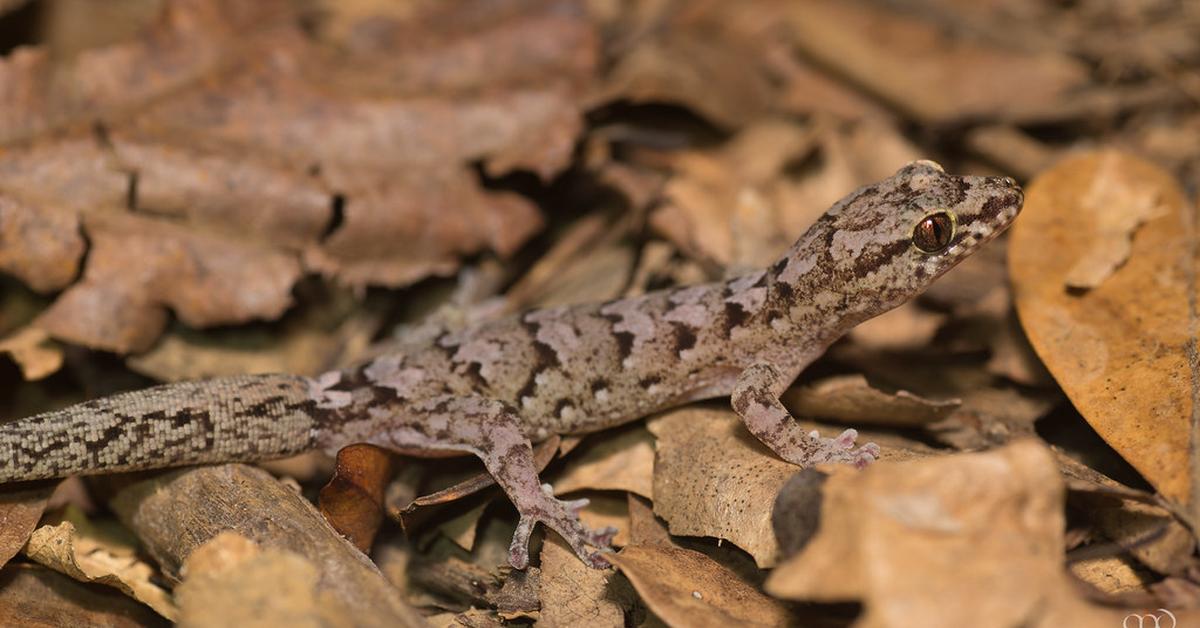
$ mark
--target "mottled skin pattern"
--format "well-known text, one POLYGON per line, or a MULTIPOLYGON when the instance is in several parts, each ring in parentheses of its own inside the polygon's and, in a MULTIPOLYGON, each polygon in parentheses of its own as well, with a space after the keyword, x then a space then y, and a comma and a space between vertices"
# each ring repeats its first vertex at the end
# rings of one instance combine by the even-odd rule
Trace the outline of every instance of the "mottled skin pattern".
POLYGON ((810 362, 853 326, 915 297, 931 282, 1005 228, 1021 209, 1023 194, 1010 178, 948 175, 932 161, 910 163, 891 178, 860 189, 838 202, 770 268, 726 281, 667 290, 599 304, 536 310, 437 337, 349 369, 310 378, 282 375, 248 376, 162 386, 82 404, 0 426, 0 482, 221 461, 269 459, 317 447, 331 452, 360 441, 419 456, 464 451, 478 456, 515 504, 521 518, 509 554, 513 567, 526 567, 528 538, 538 521, 558 532, 587 564, 603 568, 613 530, 589 531, 576 514, 585 502, 556 500, 538 480, 530 444, 554 434, 579 434, 609 428, 689 401, 726 396, 752 433, 785 460, 804 466, 828 461, 866 465, 880 454, 874 443, 854 448, 854 429, 831 439, 804 432, 779 402, 779 395, 810 362), (926 253, 913 244, 916 225, 939 211, 954 215, 955 227, 943 250, 926 253))

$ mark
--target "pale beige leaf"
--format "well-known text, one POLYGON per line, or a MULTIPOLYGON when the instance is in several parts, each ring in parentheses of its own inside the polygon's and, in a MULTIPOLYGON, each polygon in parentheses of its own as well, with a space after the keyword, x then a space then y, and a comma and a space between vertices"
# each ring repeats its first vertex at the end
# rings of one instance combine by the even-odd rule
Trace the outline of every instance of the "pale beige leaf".
POLYGON ((47 525, 34 530, 25 549, 26 555, 31 559, 82 582, 93 582, 114 587, 149 606, 168 619, 175 620, 179 614, 170 593, 155 585, 156 571, 152 566, 138 558, 128 541, 103 534, 86 520, 81 513, 72 508, 67 508, 67 519, 55 525, 47 525))
POLYGON ((931 628, 969 625, 983 628, 1019 625, 1045 627, 1119 625, 1124 613, 1093 607, 1078 597, 1062 566, 1064 485, 1050 451, 1029 439, 989 453, 952 455, 907 462, 879 462, 860 473, 837 473, 825 480, 818 531, 801 552, 777 568, 767 580, 766 591, 785 599, 815 601, 862 601, 866 610, 857 625, 867 627, 918 625, 931 628))

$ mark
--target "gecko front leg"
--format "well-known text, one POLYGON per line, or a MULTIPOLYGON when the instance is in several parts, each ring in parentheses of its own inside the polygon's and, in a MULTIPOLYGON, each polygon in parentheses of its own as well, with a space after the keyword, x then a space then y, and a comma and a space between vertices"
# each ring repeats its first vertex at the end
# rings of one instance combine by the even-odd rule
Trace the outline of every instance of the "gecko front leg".
POLYGON ((479 396, 443 395, 386 409, 376 408, 373 413, 378 425, 386 426, 374 432, 365 442, 405 453, 416 449, 466 451, 478 456, 518 510, 519 520, 510 548, 509 561, 514 568, 523 569, 529 564, 528 544, 535 525, 540 522, 559 534, 585 563, 595 568, 610 566, 602 554, 609 551, 616 529, 611 527, 592 532, 579 519, 579 510, 589 503, 586 499, 567 501, 555 499, 548 485, 540 484, 529 439, 524 435, 519 417, 505 403, 479 396))
POLYGON ((857 432, 849 428, 833 439, 821 437, 815 430, 806 434, 778 399, 792 381, 770 363, 758 363, 749 367, 739 375, 731 396, 732 406, 751 433, 783 459, 805 467, 820 463, 831 462, 851 463, 861 469, 879 457, 881 449, 873 442, 854 449, 857 432))

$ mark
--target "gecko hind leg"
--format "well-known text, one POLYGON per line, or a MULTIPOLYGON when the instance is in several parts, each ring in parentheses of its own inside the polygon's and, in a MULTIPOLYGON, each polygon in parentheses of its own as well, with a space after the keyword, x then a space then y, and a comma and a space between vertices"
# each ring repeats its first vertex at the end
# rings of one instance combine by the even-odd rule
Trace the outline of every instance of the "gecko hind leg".
POLYGON ((535 525, 540 522, 560 535, 584 562, 595 569, 609 566, 602 553, 611 552, 610 543, 617 530, 610 527, 594 531, 586 527, 579 518, 579 510, 589 503, 586 499, 564 501, 554 497, 549 486, 539 482, 530 440, 524 434, 520 418, 506 404, 479 396, 459 396, 445 395, 408 405, 398 412, 405 419, 389 423, 391 427, 377 432, 368 442, 382 447, 403 450, 417 448, 467 451, 480 458, 489 472, 511 500, 519 513, 519 520, 509 552, 509 562, 515 568, 524 569, 529 563, 528 544, 535 525))
POLYGON ((828 462, 849 463, 859 468, 864 467, 880 457, 880 448, 874 443, 867 443, 858 448, 854 447, 857 436, 856 430, 848 429, 835 438, 823 438, 815 430, 806 434, 778 398, 792 381, 771 364, 759 363, 748 368, 740 374, 731 396, 732 406, 751 433, 783 459, 807 467, 815 464, 828 462))

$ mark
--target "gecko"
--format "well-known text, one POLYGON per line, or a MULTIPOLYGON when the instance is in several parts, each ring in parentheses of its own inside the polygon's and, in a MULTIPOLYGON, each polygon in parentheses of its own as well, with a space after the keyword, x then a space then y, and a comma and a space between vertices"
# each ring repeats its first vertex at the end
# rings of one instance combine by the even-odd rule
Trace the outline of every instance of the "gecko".
POLYGON ((800 465, 847 463, 862 467, 880 457, 880 448, 872 443, 856 446, 857 432, 851 428, 832 438, 804 430, 778 399, 801 371, 854 326, 914 298, 937 278, 1004 230, 1022 209, 1024 193, 1011 177, 950 175, 936 162, 921 160, 906 165, 889 178, 858 189, 834 204, 772 266, 722 281, 672 288, 600 303, 536 309, 433 335, 356 365, 311 377, 281 374, 247 375, 168 384, 101 398, 0 425, 0 483, 198 464, 273 459, 317 448, 332 454, 350 444, 367 443, 409 456, 476 455, 515 506, 519 516, 508 557, 513 568, 527 567, 530 535, 539 522, 561 536, 586 564, 603 569, 615 528, 588 529, 578 517, 587 500, 560 500, 539 480, 531 445, 555 435, 585 434, 624 424, 688 402, 728 396, 746 428, 783 460, 800 465))

